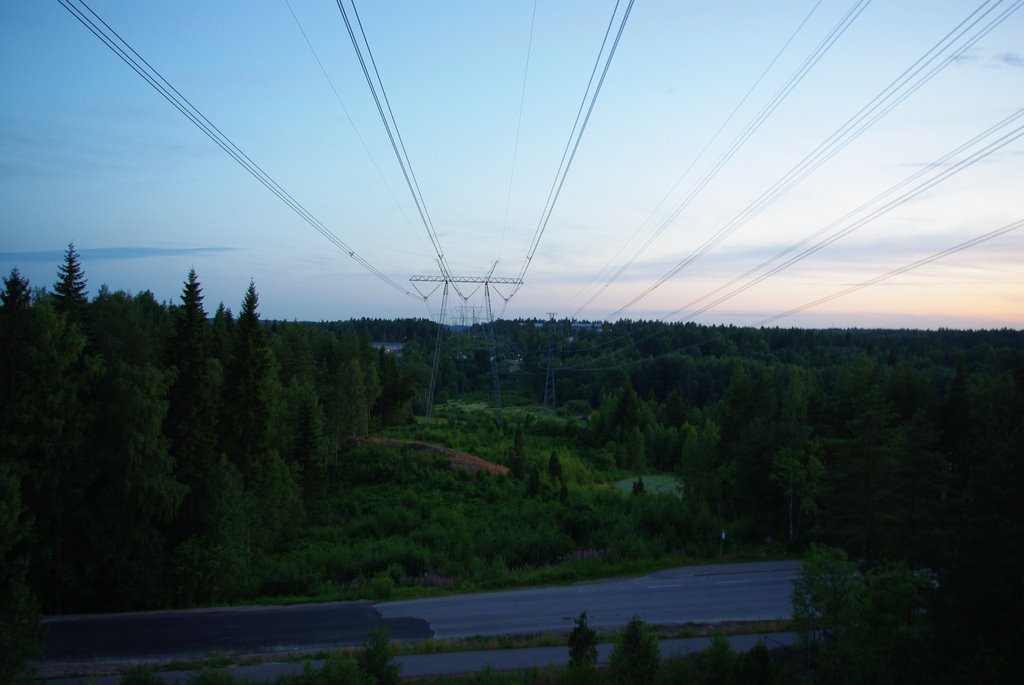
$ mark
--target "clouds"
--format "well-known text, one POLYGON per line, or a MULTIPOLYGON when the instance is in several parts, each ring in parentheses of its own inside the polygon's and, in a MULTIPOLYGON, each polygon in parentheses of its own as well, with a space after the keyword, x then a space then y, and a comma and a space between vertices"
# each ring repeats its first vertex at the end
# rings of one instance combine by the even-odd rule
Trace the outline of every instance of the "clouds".
POLYGON ((953 56, 953 61, 957 64, 968 66, 973 65, 978 65, 987 68, 1001 68, 1024 69, 1024 56, 1015 52, 1006 51, 993 54, 986 57, 981 53, 973 51, 968 51, 963 53, 953 56))
POLYGON ((1024 69, 1024 57, 1016 53, 1009 52, 1006 52, 995 55, 991 61, 998 65, 1016 69, 1024 69))
MULTIPOLYGON (((151 247, 120 247, 76 249, 83 260, 131 260, 147 258, 159 258, 189 256, 208 256, 235 251, 236 248, 221 247, 171 248, 151 247)), ((61 263, 64 258, 64 251, 48 250, 44 251, 0 252, 0 263, 61 263)))

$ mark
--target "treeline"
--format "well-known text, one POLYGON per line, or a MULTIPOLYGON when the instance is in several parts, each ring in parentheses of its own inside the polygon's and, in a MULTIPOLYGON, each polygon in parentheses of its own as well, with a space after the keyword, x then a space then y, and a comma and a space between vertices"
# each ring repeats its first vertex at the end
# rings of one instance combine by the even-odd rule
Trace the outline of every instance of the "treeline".
POLYGON ((255 285, 250 282, 237 315, 221 304, 211 318, 205 310, 201 285, 194 271, 188 274, 178 306, 161 305, 149 291, 133 295, 103 288, 89 301, 78 253, 70 245, 53 290, 33 289, 15 268, 4 280, 0 313, 0 451, 0 486, 4 487, 0 535, 6 593, 26 601, 31 587, 46 613, 179 606, 231 600, 249 593, 255 571, 306 519, 334 464, 356 436, 410 418, 414 381, 399 369, 394 357, 373 349, 367 336, 295 324, 262 324, 255 285))
POLYGON ((0 294, 0 655, 17 653, 38 608, 48 613, 197 605, 271 596, 385 596, 437 586, 468 589, 574 577, 552 571, 576 564, 581 575, 633 571, 637 561, 718 555, 723 529, 727 552, 800 553, 812 542, 846 550, 868 588, 883 578, 913 578, 914 599, 897 605, 927 636, 916 643, 934 662, 970 673, 1011 669, 1024 615, 1024 517, 1018 494, 1024 486, 1024 337, 1021 331, 828 331, 736 328, 626 321, 595 325, 527 320, 496 322, 494 342, 506 420, 484 409, 492 398, 494 356, 484 326, 444 333, 434 423, 412 422, 425 405, 437 328, 427 320, 368 320, 313 324, 260 322, 256 287, 250 283, 237 315, 223 305, 208 314, 197 274, 189 272, 178 305, 102 288, 90 301, 82 267, 72 245, 50 290, 34 289, 14 269, 0 294), (473 477, 416 452, 356 446, 354 439, 382 429, 392 436, 440 443, 512 466, 512 478, 473 477), (676 476, 681 493, 630 496, 604 486, 611 481, 651 473, 676 476), (405 343, 400 357, 374 349, 370 341, 405 343), (457 396, 476 403, 441 403, 457 396))

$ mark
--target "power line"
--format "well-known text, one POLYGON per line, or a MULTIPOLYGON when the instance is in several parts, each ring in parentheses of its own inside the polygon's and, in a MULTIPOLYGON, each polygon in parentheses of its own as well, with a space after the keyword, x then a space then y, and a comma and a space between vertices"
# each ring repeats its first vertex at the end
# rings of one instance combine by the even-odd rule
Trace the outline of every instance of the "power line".
MULTIPOLYGON (((689 321, 800 261, 885 214, 978 162, 1005 146, 1024 136, 1024 125, 1010 130, 1010 126, 1024 119, 1024 107, 1004 118, 891 187, 796 243, 726 284, 659 319, 663 321, 684 311, 710 296, 738 283, 839 227, 845 222, 863 214, 859 220, 823 239, 781 265, 751 280, 685 317, 682 321, 689 321), (879 204, 918 181, 917 185, 884 204, 879 204), (982 147, 957 160, 958 156, 983 143, 982 147), (921 179, 930 173, 930 178, 921 179)), ((613 344, 617 338, 584 348, 590 350, 613 344)), ((619 338, 630 338, 634 343, 646 340, 650 335, 637 338, 634 333, 619 338)))
MULTIPOLYGON (((968 240, 875 277, 848 287, 780 313, 766 318, 752 325, 753 328, 761 328, 777 321, 813 308, 906 273, 1018 230, 1024 227, 1024 218, 968 240)), ((592 372, 618 370, 653 361, 661 357, 677 354, 688 349, 705 345, 723 337, 718 333, 713 333, 712 338, 676 348, 665 354, 608 365, 598 366, 574 366, 558 367, 557 372, 592 372)), ((633 340, 637 343, 652 336, 648 336, 633 340)), ((585 349, 593 349, 599 346, 593 346, 585 349)))
MULTIPOLYGON (((788 96, 804 79, 867 7, 871 0, 856 0, 836 24, 807 57, 771 99, 732 143, 687 195, 646 239, 614 276, 614 281, 639 258, 694 200, 788 96)), ((613 318, 661 285, 669 276, 665 276, 631 301, 612 314, 613 318)))
MULTIPOLYGON (((601 58, 608 40, 621 0, 617 0, 610 19, 574 124, 541 216, 518 276, 518 280, 523 280, 536 252, 577 151, 609 69, 633 6, 635 0, 630 0, 623 14, 613 42, 608 52, 602 72, 587 106, 587 102, 601 58), (585 107, 586 115, 580 120, 585 107)), ((513 289, 510 299, 518 290, 521 285, 513 289)))
POLYGON ((61 5, 87 29, 102 42, 155 90, 225 152, 303 220, 362 267, 391 287, 408 296, 417 299, 415 295, 392 279, 359 255, 286 191, 184 96, 83 0, 77 0, 96 20, 90 19, 82 9, 72 4, 72 0, 57 0, 61 5))
POLYGON ((387 180, 350 114, 317 52, 289 0, 284 1, 310 52, 317 63, 319 68, 351 128, 359 141, 366 154, 396 206, 408 225, 412 228, 412 223, 387 180))
MULTIPOLYGON (((984 159, 1000 149, 1024 136, 1024 125, 1020 125, 961 160, 940 168, 940 172, 905 193, 877 208, 848 226, 819 241, 775 267, 726 293, 688 315, 686 319, 691 319, 751 288, 859 229, 870 222, 907 202, 933 187, 984 159)), ((1004 124, 999 129, 1006 128, 1006 124, 1018 120, 1024 111, 1021 110, 1004 120, 1004 124)), ((891 194, 887 192, 878 197, 884 197, 891 194)), ((927 170, 934 168, 930 164, 927 170)), ((676 310, 671 316, 682 310, 676 310)))
POLYGON ((958 47, 957 43, 987 17, 1003 0, 986 0, 973 11, 827 138, 736 216, 660 278, 612 314, 615 317, 641 300, 740 228, 844 149, 889 112, 904 101, 946 67, 962 55, 1024 4, 1024 0, 1019 0, 966 39, 958 47), (927 70, 946 50, 951 52, 940 63, 927 70))
POLYGON ((443 274, 450 276, 451 273, 412 166, 376 64, 354 0, 349 0, 366 53, 365 58, 354 28, 342 0, 335 0, 340 12, 370 91, 407 185, 430 239, 436 255, 439 268, 443 274), (369 58, 370 66, 366 65, 369 58))
POLYGON ((724 284, 666 315, 666 318, 687 310, 705 300, 768 267, 814 240, 819 238, 849 219, 865 211, 936 169, 947 168, 954 158, 1010 124, 1024 117, 1024 108, 1015 112, 929 164, 923 167, 900 182, 858 206, 822 228, 797 242, 724 284))
POLYGON ((1017 221, 971 239, 871 279, 854 285, 773 316, 767 318, 755 324, 754 327, 761 327, 852 293, 864 288, 903 274, 949 256, 953 255, 1024 227, 1024 220, 1017 221))
MULTIPOLYGON (((818 0, 719 127, 650 213, 637 227, 615 254, 589 282, 570 301, 585 292, 607 271, 622 252, 657 213, 735 116, 813 15, 823 0, 818 0)), ((785 84, 769 101, 726 150, 683 202, 684 208, 700 192, 775 110, 799 81, 794 82, 794 78, 800 70, 809 69, 808 62, 817 54, 819 59, 824 54, 821 50, 825 41, 838 39, 837 28, 849 22, 851 14, 849 10, 837 26, 832 29, 826 38, 811 54, 785 84)), ((603 285, 575 310, 572 316, 576 316, 617 280, 649 247, 653 241, 666 229, 680 210, 672 212, 673 219, 661 223, 603 285)), ((860 4, 856 2, 851 10, 860 4)))
POLYGON ((537 5, 537 0, 534 0, 531 21, 529 37, 521 89, 521 94, 515 134, 513 154, 508 186, 501 238, 499 242, 498 259, 500 261, 503 249, 504 240, 507 229, 513 183, 518 153, 520 133, 522 120, 532 47, 537 5))

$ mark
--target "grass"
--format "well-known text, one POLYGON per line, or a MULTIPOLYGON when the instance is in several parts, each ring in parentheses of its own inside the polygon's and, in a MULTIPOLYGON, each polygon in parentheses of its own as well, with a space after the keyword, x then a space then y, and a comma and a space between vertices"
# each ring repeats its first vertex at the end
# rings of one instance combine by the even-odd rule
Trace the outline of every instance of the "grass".
POLYGON ((723 557, 691 557, 680 554, 666 554, 658 557, 627 559, 621 557, 575 560, 555 565, 526 568, 510 569, 499 575, 479 578, 464 577, 449 585, 426 587, 418 585, 401 585, 390 587, 386 597, 376 592, 371 582, 359 588, 346 588, 336 587, 318 594, 261 596, 232 602, 230 606, 244 606, 287 605, 341 601, 402 601, 501 590, 557 586, 619 577, 638 576, 683 566, 699 566, 711 564, 793 559, 789 554, 768 553, 752 547, 728 553, 723 557))

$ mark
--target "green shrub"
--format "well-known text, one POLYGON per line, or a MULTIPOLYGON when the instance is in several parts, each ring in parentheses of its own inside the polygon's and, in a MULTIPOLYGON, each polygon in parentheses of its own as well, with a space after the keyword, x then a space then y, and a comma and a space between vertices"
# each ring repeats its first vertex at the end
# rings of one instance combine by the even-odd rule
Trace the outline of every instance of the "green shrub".
POLYGON ((699 659, 700 667, 698 675, 698 682, 702 685, 728 685, 733 668, 736 660, 736 656, 727 638, 720 636, 714 636, 711 641, 710 646, 700 654, 699 659))
POLYGON ((564 671, 558 681, 558 685, 604 685, 606 680, 602 673, 594 668, 571 666, 564 671))
POLYGON ((665 662, 659 672, 656 682, 660 685, 693 685, 697 683, 697 677, 693 659, 694 658, 687 656, 672 658, 665 662))
POLYGON ((317 685, 363 685, 366 679, 356 664, 351 659, 334 657, 327 660, 319 670, 315 672, 316 678, 313 682, 317 685))
POLYGON ((389 641, 389 634, 386 628, 371 630, 369 643, 356 655, 356 662, 360 671, 371 685, 397 685, 400 681, 400 665, 394 662, 394 651, 389 641))
POLYGON ((617 685, 653 685, 660 666, 660 650, 656 639, 638 617, 634 616, 616 641, 610 657, 609 672, 611 682, 617 685))
POLYGON ((597 655, 597 634, 587 623, 587 616, 585 611, 575 620, 575 627, 571 632, 568 639, 570 659, 570 667, 579 668, 592 668, 596 665, 597 655))
POLYGON ((379 575, 374 577, 368 586, 369 594, 372 598, 380 600, 386 600, 392 597, 396 587, 394 580, 388 575, 379 575))
POLYGON ((735 661, 730 679, 731 683, 748 685, 771 685, 775 679, 775 675, 770 653, 763 643, 757 645, 744 654, 739 655, 735 661))

